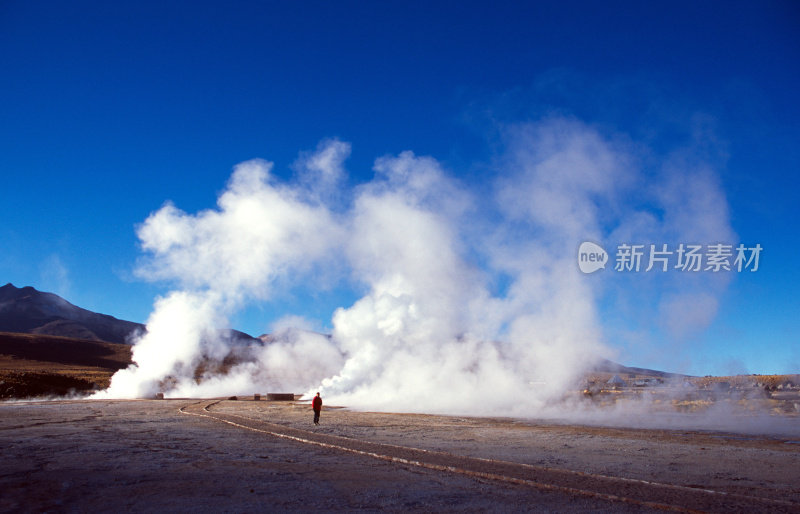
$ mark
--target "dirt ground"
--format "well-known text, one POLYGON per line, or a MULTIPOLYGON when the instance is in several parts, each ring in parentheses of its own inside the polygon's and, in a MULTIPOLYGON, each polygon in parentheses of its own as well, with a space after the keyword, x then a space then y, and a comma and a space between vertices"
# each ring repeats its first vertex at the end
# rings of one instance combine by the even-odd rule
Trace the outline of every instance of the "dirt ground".
POLYGON ((53 396, 63 396, 80 393, 87 394, 95 390, 108 387, 111 377, 117 370, 125 368, 131 361, 131 346, 127 345, 35 334, 0 333, 0 400, 53 396))
POLYGON ((320 426, 314 427, 307 403, 254 401, 179 400, 0 402, 0 512, 167 511, 171 512, 336 511, 644 512, 663 509, 732 512, 800 512, 800 441, 784 437, 723 432, 602 428, 513 419, 353 412, 345 409, 325 408, 320 426))

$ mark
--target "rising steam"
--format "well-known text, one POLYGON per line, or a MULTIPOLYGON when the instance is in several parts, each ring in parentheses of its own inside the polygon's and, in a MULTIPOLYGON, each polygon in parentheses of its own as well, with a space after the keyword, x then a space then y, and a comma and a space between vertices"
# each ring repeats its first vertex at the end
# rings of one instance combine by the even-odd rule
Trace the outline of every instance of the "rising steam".
MULTIPOLYGON (((623 286, 610 276, 582 276, 575 262, 580 241, 697 242, 733 241, 725 198, 712 170, 697 160, 669 160, 662 168, 644 165, 639 147, 623 143, 575 120, 555 119, 508 128, 504 155, 495 162, 495 179, 485 184, 461 183, 434 159, 407 152, 375 160, 375 179, 350 191, 343 186, 349 143, 326 140, 314 152, 302 154, 295 166, 296 180, 284 183, 270 174, 272 163, 257 160, 238 164, 215 208, 191 215, 168 203, 148 217, 137 231, 145 256, 138 271, 144 279, 174 282, 175 290, 156 302, 145 333, 135 339, 133 365, 114 375, 110 388, 99 395, 116 398, 144 397, 163 390, 169 396, 217 396, 265 391, 322 391, 328 401, 363 408, 445 412, 527 414, 560 398, 598 358, 614 356, 599 314, 599 296, 623 286), (268 343, 244 345, 217 328, 228 326, 228 317, 252 302, 280 299, 300 286, 335 284, 354 279, 364 296, 334 311, 331 336, 291 328, 275 331, 268 343), (223 370, 208 365, 233 354, 240 358, 223 370)), ((698 330, 710 323, 725 280, 699 276, 673 286, 668 296, 652 298, 645 306, 669 332, 682 305, 694 305, 692 325, 679 330, 698 330)))

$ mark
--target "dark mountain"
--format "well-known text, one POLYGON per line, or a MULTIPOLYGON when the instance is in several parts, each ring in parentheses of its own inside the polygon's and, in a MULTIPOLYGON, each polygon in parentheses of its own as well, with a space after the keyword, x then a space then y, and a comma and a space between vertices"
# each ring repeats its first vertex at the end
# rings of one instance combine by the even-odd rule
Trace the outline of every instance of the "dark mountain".
POLYGON ((133 332, 145 329, 143 324, 118 319, 110 315, 100 314, 75 306, 57 295, 39 291, 32 287, 18 288, 9 283, 0 288, 0 331, 7 332, 52 335, 81 339, 119 343, 128 343, 127 339, 133 332))
MULTIPOLYGON (((109 315, 97 313, 75 306, 54 293, 40 292, 31 286, 19 288, 9 283, 0 288, 0 332, 22 333, 59 336, 86 340, 116 343, 132 343, 129 339, 132 334, 146 330, 144 324, 121 320, 109 315)), ((245 333, 230 329, 219 330, 219 337, 234 343, 246 344, 260 341, 245 333)))

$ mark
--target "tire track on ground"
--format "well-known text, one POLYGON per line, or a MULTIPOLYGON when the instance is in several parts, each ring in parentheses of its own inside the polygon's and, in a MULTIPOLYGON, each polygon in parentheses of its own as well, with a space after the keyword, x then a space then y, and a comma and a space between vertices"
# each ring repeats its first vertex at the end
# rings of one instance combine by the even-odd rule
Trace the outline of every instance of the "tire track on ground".
POLYGON ((340 436, 322 434, 234 414, 214 412, 209 408, 220 402, 207 400, 181 407, 180 413, 209 418, 237 427, 293 441, 365 456, 396 463, 491 480, 523 485, 543 490, 630 504, 662 510, 682 512, 724 512, 739 511, 800 512, 800 504, 781 500, 756 497, 720 491, 596 474, 503 461, 463 456, 409 447, 358 440, 340 436))

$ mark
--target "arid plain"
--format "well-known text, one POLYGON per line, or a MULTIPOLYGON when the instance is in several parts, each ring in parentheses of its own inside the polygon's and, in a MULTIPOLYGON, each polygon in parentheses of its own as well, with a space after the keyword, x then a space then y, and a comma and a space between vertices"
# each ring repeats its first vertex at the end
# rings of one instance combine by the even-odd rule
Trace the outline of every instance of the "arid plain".
POLYGON ((617 428, 516 419, 359 412, 333 407, 324 409, 320 427, 313 426, 307 402, 256 401, 251 397, 234 400, 133 400, 126 401, 74 400, 0 403, 0 491, 0 512, 179 511, 436 511, 639 512, 657 510, 724 512, 800 512, 800 441, 787 436, 703 430, 617 428))

